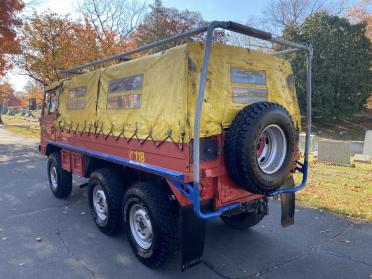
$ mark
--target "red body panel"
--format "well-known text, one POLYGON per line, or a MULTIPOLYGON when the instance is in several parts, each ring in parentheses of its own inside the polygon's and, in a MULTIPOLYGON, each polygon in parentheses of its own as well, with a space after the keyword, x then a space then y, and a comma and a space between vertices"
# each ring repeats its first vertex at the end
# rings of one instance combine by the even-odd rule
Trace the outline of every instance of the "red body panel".
MULTIPOLYGON (((190 143, 181 145, 170 142, 156 142, 149 140, 143 142, 135 138, 130 140, 122 137, 118 139, 114 136, 96 135, 92 132, 88 133, 75 132, 64 129, 57 128, 55 129, 53 125, 46 125, 45 121, 41 120, 41 126, 45 125, 45 130, 50 126, 54 133, 46 132, 42 134, 41 143, 41 153, 45 154, 47 140, 52 140, 91 151, 103 153, 120 157, 126 159, 138 161, 160 167, 180 172, 185 174, 185 178, 183 182, 192 182, 193 179, 190 143)), ((201 185, 201 200, 214 200, 214 207, 218 208, 234 201, 245 202, 263 197, 248 192, 235 184, 228 175, 224 163, 223 152, 219 152, 221 153, 217 160, 200 161, 201 175, 200 183, 201 185)), ((65 170, 70 171, 80 176, 84 175, 83 157, 84 155, 67 150, 61 150, 62 166, 65 170)), ((168 182, 177 199, 182 206, 189 205, 192 203, 169 181, 168 182)), ((222 151, 223 140, 221 136, 217 136, 217 140, 221 151, 222 151)))

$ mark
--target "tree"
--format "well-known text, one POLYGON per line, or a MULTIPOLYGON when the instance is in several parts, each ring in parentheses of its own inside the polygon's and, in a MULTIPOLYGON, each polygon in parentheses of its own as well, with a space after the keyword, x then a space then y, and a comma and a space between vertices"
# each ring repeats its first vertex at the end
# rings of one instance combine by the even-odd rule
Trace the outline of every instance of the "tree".
MULTIPOLYGON (((312 42, 314 47, 313 70, 313 108, 314 116, 328 118, 344 118, 362 110, 371 89, 371 73, 370 69, 372 54, 372 47, 371 43, 365 36, 366 26, 364 23, 352 25, 347 19, 328 15, 324 12, 319 12, 306 19, 298 34, 285 30, 284 35, 287 39, 306 42, 312 42)), ((296 88, 301 108, 305 110, 305 80, 306 74, 303 55, 299 54, 293 54, 289 56, 295 75, 296 88)))
POLYGON ((105 32, 109 31, 110 32, 126 38, 133 32, 142 18, 146 8, 145 2, 140 0, 84 0, 80 5, 79 9, 92 25, 100 40, 105 40, 105 32))
POLYGON ((43 100, 43 85, 36 81, 28 81, 24 88, 24 94, 22 100, 22 104, 23 106, 27 106, 29 102, 29 99, 36 99, 36 103, 39 104, 41 104, 43 100))
POLYGON ((366 35, 372 42, 372 15, 370 11, 368 9, 368 4, 371 4, 372 2, 371 0, 361 0, 356 6, 352 8, 348 11, 348 15, 351 20, 352 23, 358 23, 365 22, 367 27, 366 30, 366 35))
MULTIPOLYGON (((154 4, 150 5, 150 12, 144 16, 143 23, 139 25, 133 33, 133 37, 139 47, 140 46, 145 45, 155 41, 163 39, 189 30, 207 24, 199 12, 196 12, 187 10, 179 11, 174 8, 167 8, 163 6, 161 0, 155 0, 154 4)), ((199 41, 203 41, 205 35, 201 34, 196 36, 192 39, 186 39, 160 47, 157 50, 165 49, 190 40, 199 41)), ((222 30, 215 32, 215 42, 223 42, 225 38, 225 34, 222 30)))
POLYGON ((59 70, 64 69, 112 55, 130 48, 134 45, 127 41, 123 37, 109 31, 105 31, 105 40, 100 41, 92 25, 86 20, 82 23, 77 23, 73 21, 67 16, 61 16, 50 12, 39 14, 35 13, 33 16, 26 20, 20 33, 22 54, 16 58, 16 62, 21 69, 29 76, 35 80, 43 84, 49 84, 54 81, 64 78, 59 70))
POLYGON ((345 4, 345 0, 276 0, 270 0, 266 7, 264 11, 264 15, 267 22, 275 32, 279 30, 287 29, 298 30, 304 22, 306 18, 311 16, 320 11, 327 11, 328 14, 334 15, 338 15, 345 11, 346 6, 345 4))
MULTIPOLYGON (((7 80, 3 80, 5 81, 1 81, 0 86, 0 104, 4 104, 4 103, 11 107, 19 107, 21 104, 21 99, 15 94, 14 90, 11 85, 7 80)), ((1 110, 0 112, 0 124, 4 124, 3 123, 1 116, 1 110)))
POLYGON ((16 38, 16 33, 15 28, 21 25, 21 21, 17 18, 17 14, 22 10, 24 6, 22 1, 16 0, 0 0, 0 75, 3 75, 5 71, 11 67, 8 56, 12 54, 18 53, 18 41, 16 38))

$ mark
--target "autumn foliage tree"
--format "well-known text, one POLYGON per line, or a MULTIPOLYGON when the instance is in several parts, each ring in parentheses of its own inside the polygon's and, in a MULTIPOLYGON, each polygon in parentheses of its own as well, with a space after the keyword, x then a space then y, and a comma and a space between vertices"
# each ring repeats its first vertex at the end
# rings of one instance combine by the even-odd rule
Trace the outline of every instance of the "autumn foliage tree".
POLYGON ((15 28, 20 26, 21 22, 19 18, 17 18, 17 14, 23 9, 24 5, 22 1, 16 0, 0 0, 0 75, 3 75, 5 71, 11 67, 11 65, 9 62, 9 55, 15 54, 19 52, 18 45, 18 41, 16 38, 16 33, 15 28))
POLYGON ((64 76, 60 70, 112 55, 127 49, 133 48, 133 45, 123 37, 107 30, 103 30, 104 34, 105 40, 99 40, 98 35, 93 26, 86 20, 82 23, 75 22, 67 16, 62 16, 49 12, 39 14, 35 14, 25 21, 20 36, 22 54, 16 60, 20 68, 28 75, 42 84, 49 84, 54 81, 61 80, 64 76))
POLYGON ((36 100, 36 104, 41 104, 43 100, 43 85, 40 83, 34 80, 29 80, 31 81, 28 81, 24 88, 24 92, 22 100, 22 106, 26 106, 25 107, 29 105, 29 99, 34 99, 36 100))
POLYGON ((372 0, 360 0, 358 4, 349 10, 348 15, 352 22, 355 23, 360 23, 364 22, 366 25, 366 37, 368 37, 371 41, 372 43, 372 14, 368 8, 368 5, 372 5, 372 0))
MULTIPOLYGON (((7 80, 5 80, 0 82, 0 104, 6 103, 9 107, 20 107, 21 105, 21 98, 20 98, 16 95, 14 90, 11 85, 7 80)), ((4 124, 3 123, 1 116, 1 111, 0 113, 0 124, 4 124)))

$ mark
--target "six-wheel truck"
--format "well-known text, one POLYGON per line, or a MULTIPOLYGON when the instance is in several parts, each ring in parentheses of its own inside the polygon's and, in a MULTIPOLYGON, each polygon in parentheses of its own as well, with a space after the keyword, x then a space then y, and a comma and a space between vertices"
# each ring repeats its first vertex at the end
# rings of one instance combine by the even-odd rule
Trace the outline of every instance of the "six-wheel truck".
POLYGON ((228 226, 238 229, 249 228, 259 223, 268 212, 268 197, 281 195, 283 227, 292 224, 294 215, 294 193, 305 186, 307 178, 310 127, 311 123, 311 45, 305 45, 277 38, 266 32, 236 23, 215 21, 204 26, 127 52, 65 70, 69 77, 46 87, 41 120, 41 137, 40 152, 48 157, 48 177, 51 190, 57 198, 68 198, 72 188, 72 174, 89 178, 88 191, 90 210, 97 227, 105 234, 114 234, 125 228, 133 251, 140 261, 151 267, 158 267, 171 255, 180 250, 183 270, 200 262, 203 251, 206 219, 218 217, 228 226), (294 77, 289 63, 278 56, 303 50, 307 68, 307 131, 304 161, 299 163, 298 137, 301 121, 294 83, 294 77), (211 43, 216 27, 289 47, 269 54, 248 49, 211 43), (131 55, 186 39, 201 33, 206 33, 204 43, 191 42, 153 54, 131 59, 131 55), (82 69, 91 67, 119 59, 121 63, 101 69, 83 72, 82 69), (292 174, 297 171, 302 172, 302 181, 296 186, 292 174))

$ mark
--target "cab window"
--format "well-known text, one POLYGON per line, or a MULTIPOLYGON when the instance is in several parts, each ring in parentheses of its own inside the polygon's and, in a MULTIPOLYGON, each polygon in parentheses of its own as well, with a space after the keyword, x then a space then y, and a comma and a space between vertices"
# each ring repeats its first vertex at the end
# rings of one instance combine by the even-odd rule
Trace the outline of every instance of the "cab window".
POLYGON ((57 89, 53 89, 55 90, 50 90, 45 92, 45 95, 43 109, 43 115, 47 115, 55 113, 57 109, 57 89))

